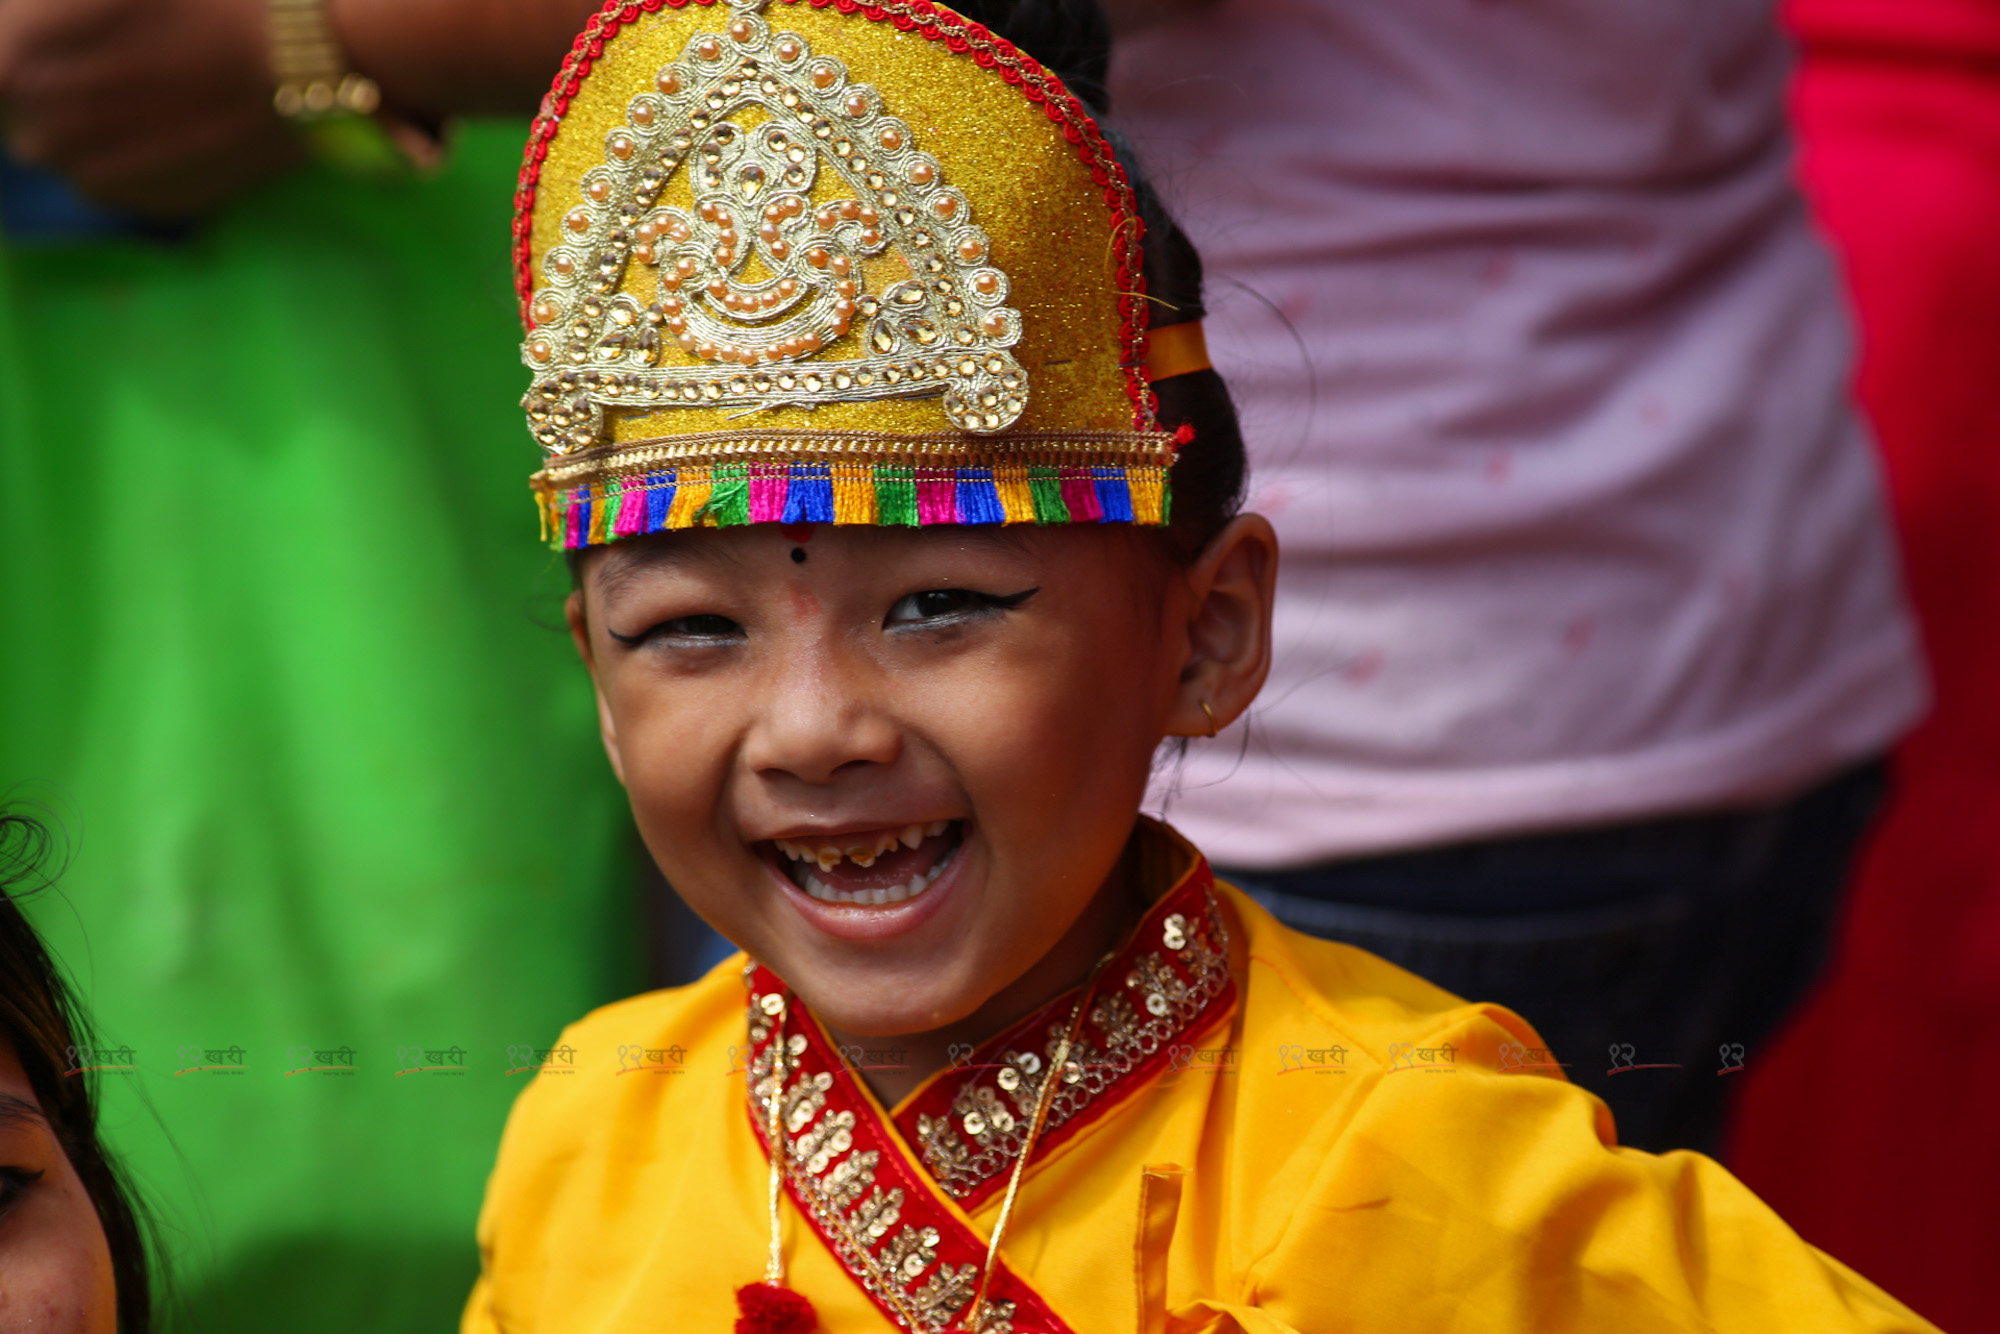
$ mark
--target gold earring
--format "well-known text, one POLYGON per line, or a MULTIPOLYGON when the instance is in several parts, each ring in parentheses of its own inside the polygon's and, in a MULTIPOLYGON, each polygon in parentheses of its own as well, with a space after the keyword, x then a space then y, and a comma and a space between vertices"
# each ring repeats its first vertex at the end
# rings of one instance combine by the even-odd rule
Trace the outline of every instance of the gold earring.
POLYGON ((1204 699, 1200 705, 1209 722, 1209 730, 1205 735, 1209 738, 1214 738, 1219 730, 1215 716, 1208 701, 1204 699))

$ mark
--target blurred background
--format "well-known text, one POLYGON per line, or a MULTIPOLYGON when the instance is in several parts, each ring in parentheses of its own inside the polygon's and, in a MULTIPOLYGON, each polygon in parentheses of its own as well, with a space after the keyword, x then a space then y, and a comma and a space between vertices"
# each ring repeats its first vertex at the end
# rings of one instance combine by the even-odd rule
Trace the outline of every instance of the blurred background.
MULTIPOLYGON (((1121 1, 1110 112, 1211 263, 1210 346, 1241 401, 1264 507, 1286 531, 1280 680, 1254 717, 1164 775, 1157 801, 1282 915, 1523 1009, 1642 1145, 1716 1152, 1810 1239, 1953 1331, 1999 1329, 1981 1280, 2000 1243, 2000 828, 2000 523, 2000 0, 1737 0, 1697 15, 1675 0, 1121 1), (1613 764, 1764 710, 1812 698, 1754 743, 1640 781, 1613 764), (1548 987, 1551 952, 1653 985, 1548 987), (1546 789, 1495 779, 1501 761, 1565 775, 1546 789), (1646 571, 1656 618, 1606 572, 1646 571), (1645 1084, 1623 1047, 1683 1068, 1645 1084), (1573 687, 1552 668, 1595 653, 1605 665, 1573 687), (1731 584, 1720 552, 1767 553, 1731 584)), ((588 687, 559 622, 568 573, 534 538, 508 229, 526 121, 592 6, 569 0, 0 0, 0 796, 39 808, 64 836, 60 884, 28 909, 94 1012, 106 1131, 159 1219, 176 1329, 404 1332, 451 1327, 477 1269, 472 1223, 508 1105, 564 1024, 604 1001, 692 977, 722 950, 648 869, 598 745, 588 687)))

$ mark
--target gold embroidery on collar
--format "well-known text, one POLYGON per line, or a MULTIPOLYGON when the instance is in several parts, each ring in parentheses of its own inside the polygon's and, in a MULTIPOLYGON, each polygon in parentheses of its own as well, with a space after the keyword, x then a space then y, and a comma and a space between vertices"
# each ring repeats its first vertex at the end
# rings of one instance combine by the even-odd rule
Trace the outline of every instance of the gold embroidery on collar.
MULTIPOLYGON (((1078 1050, 1074 1050, 1050 1109, 1047 1130, 1052 1131, 1078 1116, 1149 1058, 1162 1053, 1172 1040, 1185 1034, 1229 987, 1228 939, 1213 892, 1204 888, 1197 917, 1175 912, 1144 928, 1158 948, 1134 948, 1121 976, 1108 971, 1104 994, 1092 1005, 1078 1050)), ((918 1115, 917 1146, 927 1168, 949 1194, 962 1202, 1004 1173, 1020 1150, 1043 1080, 1056 1073, 1046 1066, 1061 1038, 1059 1022, 1034 1025, 1038 1040, 1025 1050, 1009 1047, 997 1059, 998 1070, 976 1070, 953 1097, 948 1115, 918 1115)))

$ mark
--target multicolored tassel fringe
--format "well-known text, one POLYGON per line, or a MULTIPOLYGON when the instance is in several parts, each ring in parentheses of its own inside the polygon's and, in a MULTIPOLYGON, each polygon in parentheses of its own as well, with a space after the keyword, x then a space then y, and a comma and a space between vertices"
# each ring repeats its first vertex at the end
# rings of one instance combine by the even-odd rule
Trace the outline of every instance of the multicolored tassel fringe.
POLYGON ((545 540, 558 549, 576 550, 642 534, 697 527, 769 523, 824 523, 898 526, 1017 523, 1122 522, 1158 526, 1169 521, 1167 467, 1146 465, 949 467, 833 463, 686 466, 596 482, 561 491, 537 491, 545 540))

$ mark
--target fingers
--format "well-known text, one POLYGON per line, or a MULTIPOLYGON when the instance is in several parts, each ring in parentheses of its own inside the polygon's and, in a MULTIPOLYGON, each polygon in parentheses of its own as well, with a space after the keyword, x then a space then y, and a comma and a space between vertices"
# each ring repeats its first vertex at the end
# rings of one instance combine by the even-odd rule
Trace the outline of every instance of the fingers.
POLYGON ((108 208, 151 218, 178 220, 200 216, 259 181, 298 164, 306 155, 296 136, 282 123, 247 124, 226 110, 184 117, 176 122, 171 135, 154 135, 134 140, 109 140, 102 148, 76 156, 65 164, 64 173, 82 195, 108 208))
POLYGON ((260 0, 0 0, 0 128, 9 151, 20 160, 58 171, 91 198, 131 211, 174 218, 210 207, 231 192, 300 156, 286 126, 271 107, 260 0))

